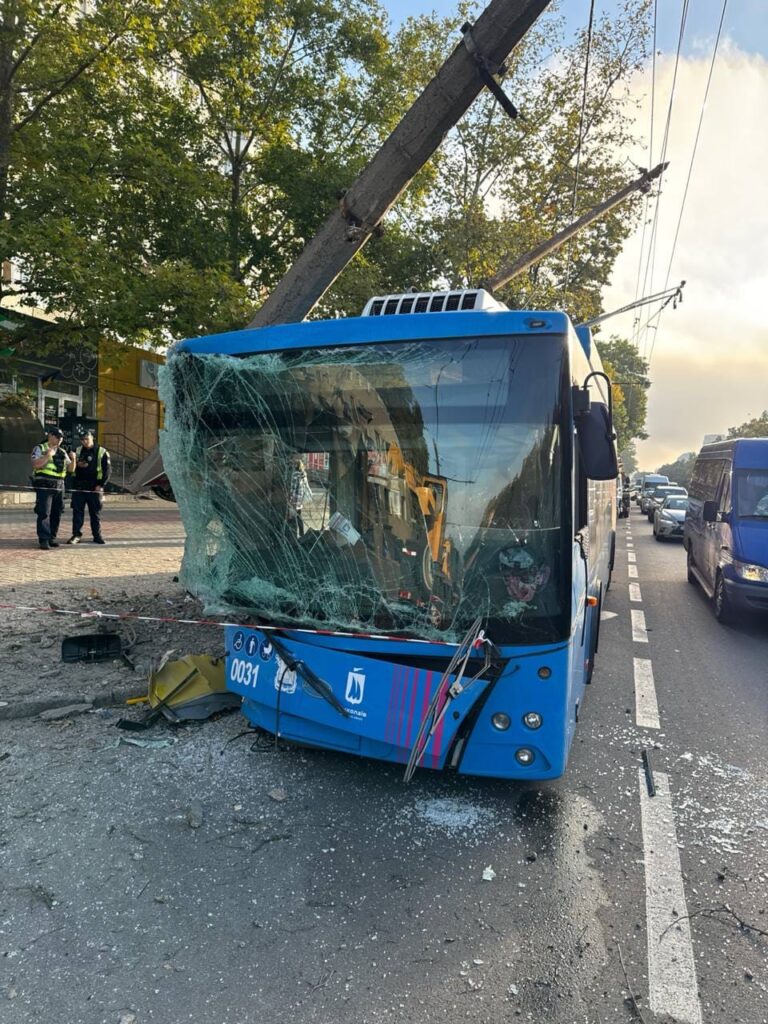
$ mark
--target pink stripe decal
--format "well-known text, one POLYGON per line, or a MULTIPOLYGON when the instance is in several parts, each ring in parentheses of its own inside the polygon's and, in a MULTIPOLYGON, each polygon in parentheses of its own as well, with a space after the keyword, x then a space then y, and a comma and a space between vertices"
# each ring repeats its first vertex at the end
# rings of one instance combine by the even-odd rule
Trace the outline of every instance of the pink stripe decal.
POLYGON ((392 743, 394 739, 395 706, 399 695, 399 685, 402 668, 396 664, 393 668, 390 689, 389 699, 386 716, 384 737, 385 741, 392 743))
POLYGON ((414 672, 413 679, 411 685, 411 698, 406 731, 405 746, 410 748, 413 719, 419 685, 421 677, 421 673, 417 668, 414 672))
POLYGON ((402 735, 403 719, 405 710, 408 691, 408 684, 410 673, 410 669, 404 667, 404 675, 401 688, 397 726, 396 733, 396 741, 398 746, 402 747, 402 735))

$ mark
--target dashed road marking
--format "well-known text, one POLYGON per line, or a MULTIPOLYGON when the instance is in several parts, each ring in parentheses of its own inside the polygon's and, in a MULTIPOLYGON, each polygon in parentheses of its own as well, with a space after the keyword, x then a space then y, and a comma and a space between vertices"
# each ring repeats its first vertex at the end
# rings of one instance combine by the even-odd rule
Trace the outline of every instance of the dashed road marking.
POLYGON ((628 551, 627 554, 628 562, 631 563, 635 563, 636 561, 636 555, 634 551, 628 551))
POLYGON ((636 564, 628 564, 628 574, 629 578, 638 579, 638 570, 636 564))
POLYGON ((639 583, 629 583, 629 598, 631 602, 642 602, 641 592, 639 583))
POLYGON ((660 721, 651 660, 646 659, 634 658, 634 678, 636 705, 636 722, 639 727, 646 728, 660 729, 660 721))
POLYGON ((637 610, 633 609, 630 613, 631 614, 632 636, 634 642, 648 643, 647 629, 643 610, 637 610))
POLYGON ((649 797, 644 770, 640 769, 639 776, 645 871, 649 996, 650 1009, 656 1014, 667 1015, 686 1024, 702 1024, 702 1019, 689 921, 686 904, 668 775, 654 772, 655 796, 649 797))

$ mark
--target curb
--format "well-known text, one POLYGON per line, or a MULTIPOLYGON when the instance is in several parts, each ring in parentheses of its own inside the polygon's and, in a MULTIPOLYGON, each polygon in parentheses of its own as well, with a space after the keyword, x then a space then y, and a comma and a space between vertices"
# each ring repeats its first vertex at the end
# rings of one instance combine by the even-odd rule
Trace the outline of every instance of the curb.
POLYGON ((110 707, 124 704, 128 698, 146 695, 146 687, 142 690, 134 683, 128 686, 118 687, 93 695, 70 694, 60 697, 52 697, 47 699, 19 701, 0 707, 0 721, 16 720, 34 717, 45 711, 77 704, 90 704, 94 708, 110 707))

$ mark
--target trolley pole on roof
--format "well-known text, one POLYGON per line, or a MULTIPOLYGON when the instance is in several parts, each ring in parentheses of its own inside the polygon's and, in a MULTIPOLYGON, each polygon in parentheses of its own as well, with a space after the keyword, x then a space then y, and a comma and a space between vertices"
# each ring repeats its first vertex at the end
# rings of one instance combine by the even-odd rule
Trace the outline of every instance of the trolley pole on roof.
POLYGON ((344 196, 339 209, 331 214, 266 300, 247 327, 252 328, 302 320, 313 308, 362 246, 414 176, 433 154, 447 133, 460 119, 483 88, 489 75, 499 74, 509 54, 548 5, 551 0, 491 0, 474 25, 466 30, 462 40, 344 196))
POLYGON ((483 282, 482 287, 492 293, 561 246, 579 231, 611 210, 636 191, 647 191, 652 181, 661 175, 668 166, 667 161, 644 173, 638 178, 592 209, 562 230, 536 246, 510 264, 500 270, 497 274, 483 282))

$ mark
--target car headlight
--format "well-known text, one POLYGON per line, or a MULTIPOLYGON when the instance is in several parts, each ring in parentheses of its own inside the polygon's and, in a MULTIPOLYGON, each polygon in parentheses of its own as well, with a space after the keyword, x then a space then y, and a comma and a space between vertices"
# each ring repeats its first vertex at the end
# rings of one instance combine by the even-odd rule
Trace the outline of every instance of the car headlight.
POLYGON ((733 558, 731 562, 733 570, 737 576, 746 581, 755 582, 768 583, 768 568, 758 565, 741 562, 733 558))

